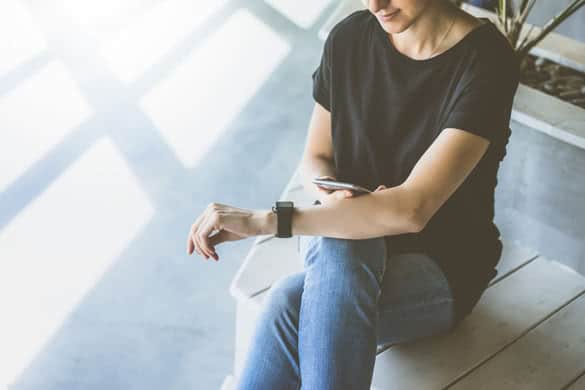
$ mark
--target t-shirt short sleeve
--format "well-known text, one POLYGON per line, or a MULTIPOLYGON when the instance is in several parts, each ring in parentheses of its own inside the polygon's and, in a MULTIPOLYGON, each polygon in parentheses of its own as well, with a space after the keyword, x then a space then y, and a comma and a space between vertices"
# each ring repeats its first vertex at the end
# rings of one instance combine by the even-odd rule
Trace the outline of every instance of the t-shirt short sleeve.
POLYGON ((331 62, 332 54, 331 52, 333 29, 328 35, 325 41, 320 62, 316 70, 312 73, 313 85, 313 98, 322 106, 329 111, 331 111, 331 62))
POLYGON ((475 69, 470 69, 462 87, 456 96, 452 108, 443 124, 442 129, 449 128, 461 129, 483 137, 493 143, 503 140, 508 132, 512 104, 519 80, 519 69, 516 61, 512 60, 497 64, 492 62, 488 63, 478 64, 475 69))

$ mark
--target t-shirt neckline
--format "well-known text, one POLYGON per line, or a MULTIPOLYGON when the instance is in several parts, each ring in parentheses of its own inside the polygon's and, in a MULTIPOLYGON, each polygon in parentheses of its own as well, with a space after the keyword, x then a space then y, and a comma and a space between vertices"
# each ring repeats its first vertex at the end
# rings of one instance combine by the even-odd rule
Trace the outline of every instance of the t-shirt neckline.
POLYGON ((452 46, 446 50, 430 58, 424 59, 415 59, 408 56, 399 51, 393 44, 388 37, 386 32, 379 23, 377 19, 373 16, 373 21, 376 25, 376 29, 380 33, 378 34, 382 40, 385 48, 394 54, 399 59, 409 64, 421 65, 433 63, 441 61, 449 56, 463 46, 474 36, 481 30, 485 29, 494 25, 488 17, 478 17, 478 19, 484 20, 484 23, 474 28, 470 31, 462 38, 452 46))

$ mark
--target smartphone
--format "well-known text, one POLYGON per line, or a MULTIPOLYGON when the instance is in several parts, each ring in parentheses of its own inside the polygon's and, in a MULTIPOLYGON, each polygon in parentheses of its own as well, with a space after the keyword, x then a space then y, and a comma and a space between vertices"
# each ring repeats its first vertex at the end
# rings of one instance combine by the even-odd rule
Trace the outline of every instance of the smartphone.
POLYGON ((323 188, 330 190, 349 190, 354 191, 358 193, 371 193, 372 191, 368 189, 361 186, 350 183, 332 180, 330 179, 323 179, 315 178, 311 181, 323 188))

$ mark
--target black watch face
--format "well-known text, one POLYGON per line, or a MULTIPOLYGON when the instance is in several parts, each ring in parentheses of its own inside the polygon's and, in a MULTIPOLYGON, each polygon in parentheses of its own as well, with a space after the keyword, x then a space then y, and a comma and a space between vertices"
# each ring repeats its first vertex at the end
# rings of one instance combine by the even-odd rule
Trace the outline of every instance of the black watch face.
POLYGON ((292 201, 277 201, 276 204, 277 207, 294 207, 292 201))

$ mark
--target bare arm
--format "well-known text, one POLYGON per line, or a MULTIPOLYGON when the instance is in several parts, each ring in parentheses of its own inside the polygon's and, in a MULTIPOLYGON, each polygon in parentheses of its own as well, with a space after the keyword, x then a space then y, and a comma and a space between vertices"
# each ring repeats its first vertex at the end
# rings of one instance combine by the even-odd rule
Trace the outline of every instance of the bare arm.
MULTIPOLYGON (((316 235, 341 238, 362 239, 420 231, 467 177, 485 153, 490 143, 486 138, 462 130, 461 129, 444 129, 434 142, 421 157, 404 183, 398 186, 363 195, 333 201, 325 205, 309 207, 297 207, 293 216, 292 235, 316 235)), ((267 233, 276 233, 276 222, 274 216, 268 216, 267 233)))
MULTIPOLYGON (((337 200, 333 199, 325 204, 318 206, 301 208, 297 206, 293 220, 293 235, 317 235, 344 238, 354 238, 358 239, 410 232, 418 226, 413 225, 411 212, 413 204, 402 189, 395 187, 383 191, 387 195, 383 197, 380 192, 337 200), (388 213, 380 213, 382 207, 390 208, 386 211, 393 217, 387 221, 379 217, 388 213)), ((321 195, 311 179, 317 176, 336 176, 333 159, 333 149, 331 133, 331 117, 330 112, 316 102, 309 125, 308 135, 301 163, 301 181, 306 191, 318 197, 321 195)), ((274 216, 269 213, 268 234, 275 232, 276 223, 274 216)))
POLYGON ((419 227, 415 222, 415 218, 410 211, 413 203, 408 197, 408 193, 400 187, 394 187, 367 194, 343 199, 334 199, 325 204, 317 206, 295 208, 292 221, 292 235, 314 235, 330 237, 354 239, 363 239, 418 231, 419 227))

